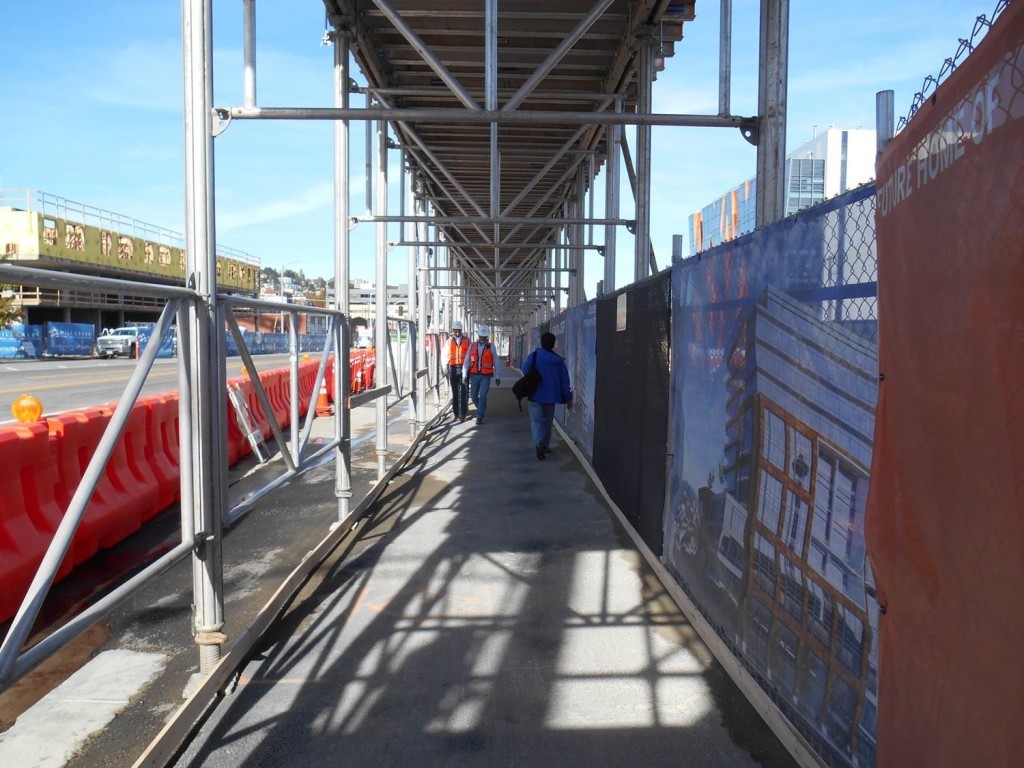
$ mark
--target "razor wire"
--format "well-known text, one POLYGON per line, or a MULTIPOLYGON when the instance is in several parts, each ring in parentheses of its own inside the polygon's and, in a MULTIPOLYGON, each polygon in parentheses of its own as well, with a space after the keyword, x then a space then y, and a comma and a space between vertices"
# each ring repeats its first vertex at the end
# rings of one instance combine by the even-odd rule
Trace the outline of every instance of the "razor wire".
POLYGON ((1007 8, 1011 0, 998 0, 990 16, 982 14, 977 16, 969 38, 959 38, 959 45, 954 55, 945 59, 937 75, 927 75, 913 99, 906 116, 899 119, 896 128, 897 133, 904 129, 925 102, 944 81, 953 73, 966 57, 970 55, 985 36, 1003 11, 1007 8))

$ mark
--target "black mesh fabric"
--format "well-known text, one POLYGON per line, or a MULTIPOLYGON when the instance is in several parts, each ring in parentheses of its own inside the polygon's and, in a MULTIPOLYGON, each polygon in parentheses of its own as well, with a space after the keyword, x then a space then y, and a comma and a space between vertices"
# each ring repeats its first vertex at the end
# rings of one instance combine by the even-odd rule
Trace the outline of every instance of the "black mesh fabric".
POLYGON ((655 554, 662 555, 664 498, 666 482, 666 452, 669 404, 671 273, 666 271, 643 282, 598 300, 597 311, 597 356, 601 373, 595 384, 594 467, 611 497, 655 554), (626 328, 617 331, 619 294, 626 294, 626 328))

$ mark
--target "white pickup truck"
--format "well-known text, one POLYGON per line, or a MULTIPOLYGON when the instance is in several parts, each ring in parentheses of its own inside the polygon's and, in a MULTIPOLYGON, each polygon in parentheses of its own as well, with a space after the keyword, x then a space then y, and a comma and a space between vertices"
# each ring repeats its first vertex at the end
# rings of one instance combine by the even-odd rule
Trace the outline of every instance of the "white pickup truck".
POLYGON ((124 327, 106 331, 96 339, 96 349, 99 356, 104 358, 122 356, 133 358, 137 356, 139 328, 135 327, 124 327))

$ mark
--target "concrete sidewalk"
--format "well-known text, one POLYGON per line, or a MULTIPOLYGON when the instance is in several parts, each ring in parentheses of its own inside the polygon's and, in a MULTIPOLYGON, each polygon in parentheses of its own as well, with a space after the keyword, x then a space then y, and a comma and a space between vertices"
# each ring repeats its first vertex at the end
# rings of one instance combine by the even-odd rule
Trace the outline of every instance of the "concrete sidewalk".
POLYGON ((714 660, 639 556, 568 447, 556 438, 546 462, 536 460, 526 414, 519 413, 508 386, 493 390, 485 424, 447 422, 434 430, 405 472, 394 481, 365 529, 358 549, 336 553, 266 639, 260 653, 243 669, 237 690, 219 705, 179 761, 180 766, 332 765, 351 766, 791 766, 793 761, 714 660))

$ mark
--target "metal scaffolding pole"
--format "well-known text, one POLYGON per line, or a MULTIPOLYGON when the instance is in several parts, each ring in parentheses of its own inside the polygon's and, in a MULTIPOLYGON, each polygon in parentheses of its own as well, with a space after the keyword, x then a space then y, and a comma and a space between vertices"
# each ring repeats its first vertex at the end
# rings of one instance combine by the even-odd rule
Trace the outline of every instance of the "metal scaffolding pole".
POLYGON ((244 81, 243 86, 245 107, 256 107, 256 57, 255 34, 255 0, 243 0, 244 56, 244 81))
MULTIPOLYGON (((407 357, 408 361, 410 394, 409 407, 409 420, 411 434, 415 435, 420 403, 420 393, 415 376, 417 368, 417 348, 421 343, 422 326, 416 328, 419 314, 417 308, 419 295, 417 289, 417 247, 409 247, 407 251, 408 311, 409 324, 407 357)), ((414 186, 415 180, 407 172, 405 161, 405 153, 402 152, 402 183, 401 192, 403 200, 411 198, 413 213, 419 213, 414 186)), ((416 234, 415 227, 412 234, 414 238, 416 234)))
POLYGON ((208 0, 183 0, 183 43, 185 106, 185 230, 187 283, 191 283, 202 298, 190 306, 187 333, 191 339, 189 363, 194 383, 188 428, 193 436, 192 447, 194 529, 197 540, 192 556, 194 598, 193 630, 199 649, 199 670, 207 675, 220 659, 223 619, 222 517, 226 498, 226 458, 220 438, 220 425, 225 424, 221 346, 223 342, 217 302, 214 218, 214 149, 209 116, 212 103, 212 2, 208 0))
POLYGON ((730 114, 731 108, 730 102, 731 98, 731 57, 732 35, 732 0, 721 0, 720 11, 719 93, 719 116, 726 116, 730 114))
POLYGON ((627 226, 635 223, 634 219, 602 219, 570 218, 547 216, 503 216, 495 218, 474 216, 450 216, 436 215, 428 218, 412 216, 378 215, 352 217, 357 222, 376 222, 397 223, 425 221, 440 224, 505 224, 538 226, 560 226, 572 224, 586 224, 627 226))
MULTIPOLYGON (((428 358, 425 347, 428 326, 427 297, 427 280, 429 273, 426 269, 428 257, 428 249, 424 246, 417 247, 418 263, 422 270, 418 275, 414 272, 411 278, 410 293, 416 285, 419 299, 417 305, 418 312, 417 323, 419 332, 414 354, 414 371, 418 372, 428 366, 428 358)), ((422 430, 427 422, 426 401, 427 377, 420 376, 415 379, 417 398, 417 429, 422 430)), ((415 210, 417 214, 424 214, 424 201, 422 189, 417 188, 415 198, 415 210)), ((416 239, 425 239, 427 225, 421 222, 416 225, 416 239)))
MULTIPOLYGON (((498 109, 498 39, 498 0, 486 0, 485 5, 485 109, 493 113, 498 109)), ((490 217, 495 218, 501 213, 501 167, 498 136, 498 124, 492 121, 489 126, 490 187, 489 212, 490 217)), ((492 234, 494 244, 493 253, 494 266, 497 270, 500 263, 500 224, 494 223, 492 234)), ((500 281, 500 273, 495 280, 500 281)))
POLYGON ((878 154, 882 153, 890 141, 894 138, 895 128, 894 91, 890 90, 876 91, 876 150, 878 154))
MULTIPOLYGON (((607 127, 606 144, 605 219, 615 219, 619 218, 621 176, 620 172, 621 160, 622 126, 611 125, 607 127)), ((616 279, 616 226, 606 224, 604 242, 604 261, 603 288, 605 293, 614 292, 616 279)), ((615 112, 621 112, 623 108, 622 99, 616 99, 615 112)))
MULTIPOLYGON (((647 125, 637 125, 637 156, 636 225, 634 263, 634 281, 640 281, 649 275, 649 259, 651 247, 650 233, 651 171, 651 127, 647 125)), ((639 40, 638 89, 637 113, 642 114, 650 113, 652 105, 654 42, 647 34, 639 40)))
POLYGON ((785 141, 787 114, 788 52, 789 0, 761 0, 759 72, 757 167, 757 183, 755 227, 760 228, 785 217, 785 141))
POLYGON ((425 107, 373 109, 351 108, 345 109, 318 107, 219 107, 217 117, 244 120, 329 120, 346 119, 371 121, 379 119, 420 123, 487 125, 494 121, 499 125, 595 125, 606 124, 724 128, 751 128, 757 123, 754 117, 661 113, 620 113, 596 111, 523 110, 490 112, 483 110, 425 107))
MULTIPOLYGON (((338 443, 335 453, 335 493, 338 500, 338 523, 344 522, 350 515, 352 494, 351 476, 351 414, 348 405, 350 390, 350 366, 349 351, 351 344, 349 281, 350 261, 350 233, 348 224, 350 213, 350 146, 349 123, 346 119, 334 123, 335 166, 334 171, 334 264, 335 306, 344 315, 337 336, 334 373, 335 437, 338 443)), ((334 48, 334 105, 346 109, 349 101, 349 39, 346 33, 335 29, 333 40, 334 48)))
MULTIPOLYGON (((476 248, 491 247, 491 243, 480 241, 454 241, 430 239, 424 240, 403 240, 389 243, 390 246, 414 246, 436 247, 441 246, 457 248, 476 248)), ((536 242, 511 242, 507 240, 502 240, 502 247, 513 247, 522 250, 544 250, 559 247, 556 243, 544 241, 536 242)), ((576 248, 580 250, 601 250, 602 246, 585 244, 576 248)), ((486 271, 490 268, 480 267, 481 271, 486 271)), ((506 263, 500 268, 508 268, 506 263)))
MULTIPOLYGON (((575 271, 572 275, 577 278, 576 302, 572 306, 577 306, 586 300, 585 281, 585 252, 581 250, 572 251, 571 257, 575 271)), ((577 179, 577 195, 576 206, 578 216, 583 216, 586 212, 586 202, 588 178, 581 172, 577 179)), ((577 232, 575 245, 582 246, 586 241, 586 228, 582 223, 576 226, 577 232)))
MULTIPOLYGON (((387 136, 387 122, 381 119, 377 124, 377 174, 376 207, 378 218, 376 228, 375 353, 376 357, 375 374, 375 386, 379 388, 387 385, 389 381, 388 362, 388 352, 389 336, 387 322, 387 229, 386 216, 388 201, 387 136)), ((388 452, 387 396, 376 399, 376 448, 378 480, 382 479, 386 473, 386 460, 388 452)))

